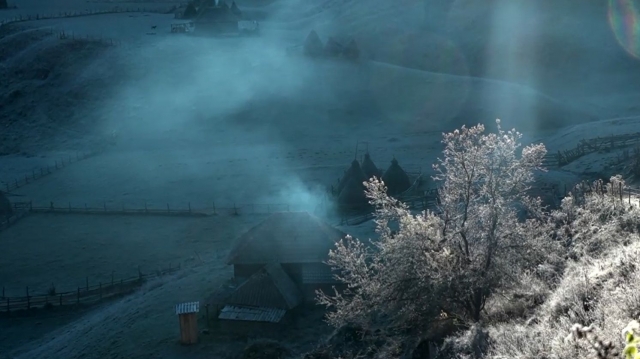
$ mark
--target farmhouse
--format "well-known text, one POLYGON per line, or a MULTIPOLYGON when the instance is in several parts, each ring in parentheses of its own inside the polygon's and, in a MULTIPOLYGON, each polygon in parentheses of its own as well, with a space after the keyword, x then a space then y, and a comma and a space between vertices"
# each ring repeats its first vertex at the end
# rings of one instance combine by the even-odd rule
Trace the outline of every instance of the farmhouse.
POLYGON ((276 330, 278 325, 289 324, 295 320, 295 309, 303 302, 302 293, 280 264, 268 264, 254 274, 242 284, 225 300, 225 304, 218 316, 218 320, 225 321, 225 330, 244 332, 251 329, 263 331, 276 330))
POLYGON ((241 279, 250 279, 267 265, 278 264, 301 292, 304 301, 314 301, 316 289, 332 290, 332 286, 339 284, 333 277, 332 269, 322 262, 327 261, 329 251, 335 248, 335 243, 347 235, 306 212, 282 212, 274 214, 239 237, 228 257, 227 264, 234 266, 234 277, 241 279))
MULTIPOLYGON (((234 33, 238 33, 238 24, 241 19, 239 15, 222 0, 220 0, 216 6, 202 6, 199 10, 195 22, 196 28, 198 32, 214 34, 234 33)), ((236 5, 237 12, 240 12, 236 5)))

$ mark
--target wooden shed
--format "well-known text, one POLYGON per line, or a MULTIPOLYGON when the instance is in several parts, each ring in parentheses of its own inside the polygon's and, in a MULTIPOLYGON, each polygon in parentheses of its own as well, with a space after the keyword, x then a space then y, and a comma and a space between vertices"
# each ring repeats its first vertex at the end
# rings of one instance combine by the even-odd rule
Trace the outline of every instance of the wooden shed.
POLYGON ((180 327, 181 344, 186 345, 196 344, 198 341, 198 331, 197 314, 199 311, 199 302, 189 302, 185 303, 177 304, 175 308, 176 315, 178 315, 180 327))
POLYGON ((277 263, 293 281, 301 292, 306 301, 315 301, 315 290, 340 284, 333 276, 332 269, 324 263, 328 258, 329 251, 335 248, 335 243, 347 235, 307 212, 283 212, 274 214, 239 237, 227 259, 227 264, 234 266, 234 277, 239 278, 248 278, 260 271, 268 264, 277 263))

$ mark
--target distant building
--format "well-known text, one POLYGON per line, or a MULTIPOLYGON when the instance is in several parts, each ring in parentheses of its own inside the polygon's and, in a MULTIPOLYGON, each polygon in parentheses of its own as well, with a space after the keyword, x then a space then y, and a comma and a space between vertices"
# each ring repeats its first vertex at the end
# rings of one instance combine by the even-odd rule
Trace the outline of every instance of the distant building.
POLYGON ((208 4, 201 6, 198 10, 198 14, 195 19, 196 31, 202 33, 218 34, 233 33, 239 33, 239 28, 238 24, 241 19, 241 16, 234 13, 230 7, 222 0, 221 0, 214 6, 208 6, 208 4))

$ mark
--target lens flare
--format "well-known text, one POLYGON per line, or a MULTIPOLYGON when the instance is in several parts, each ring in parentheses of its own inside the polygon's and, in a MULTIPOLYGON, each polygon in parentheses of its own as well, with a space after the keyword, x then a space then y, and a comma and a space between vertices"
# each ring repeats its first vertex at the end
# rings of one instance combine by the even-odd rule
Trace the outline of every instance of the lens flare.
POLYGON ((608 7, 608 18, 610 26, 617 40, 624 49, 631 55, 640 59, 640 1, 636 0, 609 0, 608 7))

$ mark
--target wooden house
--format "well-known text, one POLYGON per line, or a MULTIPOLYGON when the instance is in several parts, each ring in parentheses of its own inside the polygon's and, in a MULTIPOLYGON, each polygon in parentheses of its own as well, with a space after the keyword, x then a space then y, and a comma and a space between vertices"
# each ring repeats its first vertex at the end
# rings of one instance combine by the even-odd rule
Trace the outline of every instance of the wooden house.
POLYGON ((239 33, 239 29, 238 24, 241 19, 224 1, 220 1, 216 6, 203 6, 199 9, 198 14, 195 20, 196 31, 200 33, 217 35, 220 34, 239 33))
POLYGON ((265 266, 244 282, 224 301, 224 305, 218 315, 218 319, 222 322, 226 331, 240 332, 255 331, 261 335, 277 330, 280 325, 290 325, 295 322, 296 310, 303 301, 302 294, 298 287, 279 264, 270 264, 265 266))
POLYGON ((335 243, 347 235, 306 212, 283 212, 274 214, 239 237, 227 260, 228 265, 234 265, 234 276, 239 279, 248 278, 260 271, 268 264, 278 263, 300 290, 305 301, 315 301, 315 290, 320 289, 331 291, 333 286, 340 287, 340 283, 333 278, 333 273, 330 267, 324 263, 328 258, 329 251, 335 248, 335 243))

